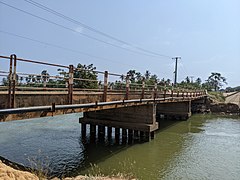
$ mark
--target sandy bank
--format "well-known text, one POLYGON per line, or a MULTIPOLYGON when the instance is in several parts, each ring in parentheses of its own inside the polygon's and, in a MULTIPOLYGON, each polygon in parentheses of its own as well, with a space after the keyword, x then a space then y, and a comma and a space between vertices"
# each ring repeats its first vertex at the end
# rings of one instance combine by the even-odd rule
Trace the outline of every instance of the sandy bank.
POLYGON ((0 179, 3 180, 38 180, 39 178, 35 175, 29 172, 16 170, 11 167, 10 167, 6 165, 1 161, 0 162, 0 179))
MULTIPOLYGON (((39 180, 39 178, 35 175, 31 173, 30 172, 17 170, 13 168, 6 165, 0 160, 0 180, 39 180)), ((83 176, 71 177, 65 178, 62 180, 128 180, 125 178, 121 177, 121 175, 118 177, 95 177, 83 176)), ((59 178, 54 178, 51 180, 59 180, 59 178)))

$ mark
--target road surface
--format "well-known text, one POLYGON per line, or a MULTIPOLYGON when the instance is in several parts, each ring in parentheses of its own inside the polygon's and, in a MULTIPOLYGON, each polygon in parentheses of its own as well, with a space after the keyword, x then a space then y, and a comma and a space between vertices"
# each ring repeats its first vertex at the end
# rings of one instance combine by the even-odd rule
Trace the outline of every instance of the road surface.
POLYGON ((236 93, 234 93, 231 95, 227 97, 226 96, 225 102, 228 103, 232 103, 237 104, 240 108, 240 92, 236 93))

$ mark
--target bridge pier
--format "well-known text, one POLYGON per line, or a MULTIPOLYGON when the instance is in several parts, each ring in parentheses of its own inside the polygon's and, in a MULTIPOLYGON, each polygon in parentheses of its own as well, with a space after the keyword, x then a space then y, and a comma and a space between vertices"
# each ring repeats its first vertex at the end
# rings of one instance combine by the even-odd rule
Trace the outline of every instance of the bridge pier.
POLYGON ((183 101, 181 102, 169 102, 157 104, 157 109, 156 107, 157 114, 160 118, 160 116, 168 117, 176 119, 187 120, 191 115, 191 101, 183 101))
POLYGON ((98 126, 98 137, 105 137, 105 125, 108 130, 108 137, 112 136, 112 132, 111 128, 114 127, 115 129, 115 142, 118 143, 120 142, 120 127, 122 130, 122 144, 126 143, 127 140, 130 145, 133 141, 133 137, 138 137, 138 133, 140 130, 140 138, 141 140, 141 135, 148 138, 143 139, 149 141, 149 137, 154 137, 154 131, 158 129, 158 122, 156 122, 156 104, 148 104, 146 105, 136 106, 132 106, 119 108, 102 110, 88 112, 84 112, 83 117, 84 118, 80 118, 80 123, 85 124, 90 124, 90 130, 92 133, 91 126, 92 125, 98 126))

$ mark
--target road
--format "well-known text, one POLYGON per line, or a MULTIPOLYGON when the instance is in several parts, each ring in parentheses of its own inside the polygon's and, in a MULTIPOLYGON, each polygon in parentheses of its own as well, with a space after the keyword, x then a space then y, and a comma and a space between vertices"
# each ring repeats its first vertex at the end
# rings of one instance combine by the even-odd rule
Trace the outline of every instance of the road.
POLYGON ((234 93, 231 95, 227 97, 226 98, 225 102, 228 103, 233 103, 239 105, 240 108, 240 92, 236 93, 234 93))

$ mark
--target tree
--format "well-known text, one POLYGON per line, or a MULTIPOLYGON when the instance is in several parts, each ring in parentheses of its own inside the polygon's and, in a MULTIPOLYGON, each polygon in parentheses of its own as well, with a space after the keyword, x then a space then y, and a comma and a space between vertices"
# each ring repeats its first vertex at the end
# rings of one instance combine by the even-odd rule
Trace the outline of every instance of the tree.
POLYGON ((127 73, 127 74, 129 77, 130 82, 133 83, 135 82, 135 78, 136 72, 135 70, 129 70, 127 73))
POLYGON ((152 74, 154 75, 151 75, 149 81, 148 79, 147 84, 151 85, 155 85, 154 84, 159 82, 158 76, 156 74, 152 74))
POLYGON ((136 72, 136 79, 137 83, 141 83, 144 78, 140 72, 136 72))
POLYGON ((197 78, 195 83, 199 86, 200 86, 202 82, 201 78, 197 77, 199 78, 197 78))
POLYGON ((8 81, 7 78, 3 78, 2 80, 2 84, 3 86, 7 86, 8 85, 8 81))
POLYGON ((210 87, 216 91, 220 89, 221 86, 222 88, 223 84, 227 84, 226 79, 226 78, 221 76, 221 74, 216 72, 212 72, 210 76, 208 77, 207 82, 210 87))
POLYGON ((48 70, 43 70, 41 73, 43 83, 44 82, 48 82, 49 80, 49 76, 50 76, 48 72, 46 71, 48 70))
POLYGON ((95 71, 96 69, 97 68, 92 65, 94 64, 87 65, 83 65, 79 63, 77 66, 77 70, 75 71, 74 72, 74 78, 79 78, 79 79, 74 81, 74 87, 80 88, 97 89, 98 87, 97 77, 97 73, 95 71))
POLYGON ((185 79, 187 84, 191 83, 190 82, 190 80, 188 76, 187 75, 186 79, 185 79))
POLYGON ((149 80, 151 74, 149 70, 146 70, 145 75, 146 80, 149 80))

